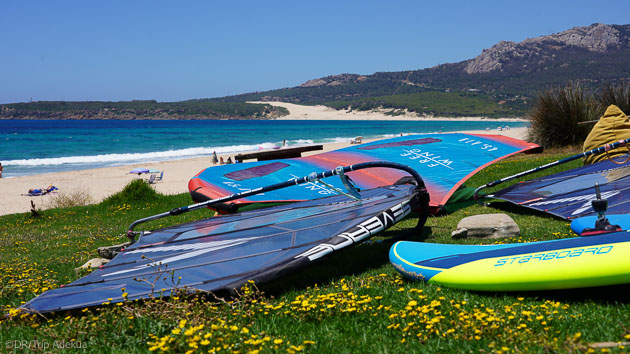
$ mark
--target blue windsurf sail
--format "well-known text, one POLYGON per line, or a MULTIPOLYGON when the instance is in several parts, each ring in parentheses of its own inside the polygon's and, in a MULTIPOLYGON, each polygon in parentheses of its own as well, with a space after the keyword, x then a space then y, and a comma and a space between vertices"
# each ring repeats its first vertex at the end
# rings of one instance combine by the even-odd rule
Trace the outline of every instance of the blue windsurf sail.
POLYGON ((611 160, 606 160, 590 165, 580 167, 555 174, 518 183, 488 196, 499 199, 506 200, 519 205, 548 213, 566 219, 572 219, 588 215, 595 215, 596 213, 591 206, 591 201, 596 199, 595 184, 599 186, 602 198, 608 201, 608 214, 630 214, 630 166, 627 156, 615 158, 626 162, 621 163, 611 160))
POLYGON ((111 262, 87 276, 62 287, 45 292, 22 306, 25 311, 41 313, 66 310, 111 303, 169 295, 175 291, 217 291, 238 289, 250 280, 261 283, 274 279, 286 273, 313 263, 336 251, 360 242, 393 225, 417 208, 422 212, 418 226, 422 227, 428 213, 428 196, 418 175, 415 184, 400 184, 361 191, 359 200, 340 195, 235 214, 217 216, 203 220, 143 233, 139 240, 115 257, 111 262))
MULTIPOLYGON (((388 161, 406 165, 421 174, 431 198, 430 205, 434 212, 441 210, 453 193, 469 178, 480 170, 506 157, 517 153, 538 150, 538 145, 503 136, 493 135, 453 133, 437 134, 411 135, 381 140, 305 157, 224 165, 210 167, 200 172, 189 181, 189 190, 193 200, 199 202, 253 189, 259 186, 291 179, 314 170, 330 169, 340 165, 348 165, 373 161, 388 161)), ((334 193, 331 189, 321 185, 311 183, 235 200, 231 205, 236 207, 249 204, 287 202, 320 198, 334 193)), ((393 184, 405 175, 403 171, 391 169, 371 169, 351 172, 347 173, 358 189, 368 189, 393 184)), ((342 184, 336 180, 331 184, 338 188, 343 188, 342 184)))

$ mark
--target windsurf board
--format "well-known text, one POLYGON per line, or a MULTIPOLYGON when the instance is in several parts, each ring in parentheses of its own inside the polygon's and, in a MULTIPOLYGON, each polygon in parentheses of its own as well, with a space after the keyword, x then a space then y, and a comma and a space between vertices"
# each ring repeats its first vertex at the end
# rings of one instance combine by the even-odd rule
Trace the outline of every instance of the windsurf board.
POLYGON ((390 249, 389 258, 394 267, 406 277, 448 287, 479 291, 521 291, 578 288, 621 284, 630 282, 630 263, 627 256, 630 252, 630 232, 615 232, 596 236, 571 238, 537 242, 494 245, 453 245, 403 241, 395 243, 390 249))

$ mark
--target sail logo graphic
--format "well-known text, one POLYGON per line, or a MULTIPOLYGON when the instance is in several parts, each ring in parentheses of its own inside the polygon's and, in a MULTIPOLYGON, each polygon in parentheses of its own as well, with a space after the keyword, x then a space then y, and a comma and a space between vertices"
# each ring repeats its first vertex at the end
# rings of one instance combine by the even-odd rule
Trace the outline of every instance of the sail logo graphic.
POLYGON ((464 138, 457 141, 462 142, 470 145, 473 146, 482 145, 478 147, 482 150, 489 152, 492 152, 498 150, 498 147, 495 146, 490 144, 485 143, 481 141, 470 138, 464 138))
POLYGON ((403 149, 404 153, 401 153, 400 156, 409 158, 411 160, 417 160, 418 163, 425 164, 429 167, 435 167, 440 166, 445 167, 452 170, 453 168, 449 166, 453 163, 453 161, 445 158, 444 159, 440 156, 426 151, 424 152, 420 149, 413 149, 409 150, 403 149))
POLYGON ((311 261, 318 259, 332 252, 359 242, 381 231, 386 229, 402 219, 411 212, 411 208, 408 204, 408 201, 395 206, 379 215, 373 217, 359 224, 347 232, 342 233, 325 243, 320 244, 294 257, 299 258, 306 257, 311 261))
MULTIPOLYGON (((227 186, 235 189, 241 192, 250 192, 254 190, 250 188, 245 188, 240 185, 240 184, 230 181, 223 181, 222 183, 227 186)), ((264 193, 258 193, 258 195, 264 195, 264 193)))
POLYGON ((527 263, 537 261, 557 260, 566 258, 579 257, 587 254, 596 255, 609 253, 615 246, 603 246, 599 247, 581 248, 550 252, 511 257, 503 258, 499 259, 494 266, 498 266, 527 263))
MULTIPOLYGON (((527 206, 541 206, 557 204, 567 204, 572 202, 587 201, 571 213, 571 215, 577 215, 583 212, 591 209, 591 200, 596 199, 596 193, 572 197, 550 200, 546 200, 529 204, 527 206)), ((621 193, 621 191, 614 190, 612 191, 608 191, 601 193, 601 198, 606 199, 610 198, 617 195, 621 193)))

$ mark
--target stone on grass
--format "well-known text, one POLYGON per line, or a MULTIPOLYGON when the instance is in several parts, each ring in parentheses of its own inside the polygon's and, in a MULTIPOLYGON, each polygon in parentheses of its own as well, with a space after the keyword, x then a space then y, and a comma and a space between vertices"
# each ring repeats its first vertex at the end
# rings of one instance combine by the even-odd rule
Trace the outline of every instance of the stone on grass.
POLYGON ((499 238, 506 238, 520 235, 520 230, 518 226, 511 217, 502 213, 497 214, 486 214, 476 215, 464 218, 458 223, 457 228, 458 229, 451 233, 453 238, 463 238, 467 237, 486 238, 490 238, 494 239, 499 238))
POLYGON ((101 247, 98 248, 98 253, 100 257, 108 259, 113 259, 117 254, 121 252, 121 250, 131 245, 131 242, 127 242, 120 244, 111 246, 101 247))
POLYGON ((83 269, 98 268, 103 265, 107 264, 110 260, 109 259, 101 258, 95 258, 88 261, 84 264, 81 266, 77 268, 75 268, 75 271, 79 271, 83 269))

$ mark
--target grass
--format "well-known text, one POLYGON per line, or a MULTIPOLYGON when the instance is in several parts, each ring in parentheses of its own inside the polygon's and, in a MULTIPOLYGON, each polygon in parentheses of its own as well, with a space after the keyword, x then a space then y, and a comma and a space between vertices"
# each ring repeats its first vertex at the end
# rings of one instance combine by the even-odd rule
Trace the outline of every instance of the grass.
MULTIPOLYGON (((314 267, 308 268, 268 284, 250 284, 242 289, 238 298, 219 299, 207 294, 183 295, 114 305, 43 316, 18 314, 10 318, 0 318, 0 344, 10 351, 9 346, 54 351, 66 348, 80 348, 89 352, 201 352, 212 351, 263 352, 513 352, 524 351, 541 352, 598 351, 596 343, 612 342, 603 350, 626 351, 621 342, 630 341, 630 309, 628 305, 628 286, 531 293, 483 293, 455 290, 402 279, 388 262, 389 238, 415 225, 415 217, 410 217, 375 239, 340 252, 314 267)), ((97 256, 96 247, 124 242, 126 229, 133 220, 190 203, 188 195, 165 196, 157 194, 148 185, 136 183, 101 204, 45 210, 36 218, 27 213, 0 217, 0 308, 13 314, 17 306, 46 290, 77 279, 74 268, 97 256)), ((491 207, 472 205, 444 217, 428 219, 423 235, 415 235, 414 240, 428 235, 427 242, 454 243, 481 243, 477 240, 452 240, 450 236, 460 218, 475 214, 504 212, 513 217, 521 229, 522 235, 504 242, 522 242, 570 237, 570 228, 565 221, 498 202, 491 207)), ((514 157, 485 169, 466 184, 476 186, 573 154, 573 150, 556 151, 539 155, 514 157)), ((209 211, 201 210, 153 222, 146 228, 156 228, 209 216, 209 211)), ((538 174, 547 174, 578 166, 580 162, 576 161, 538 174)))

